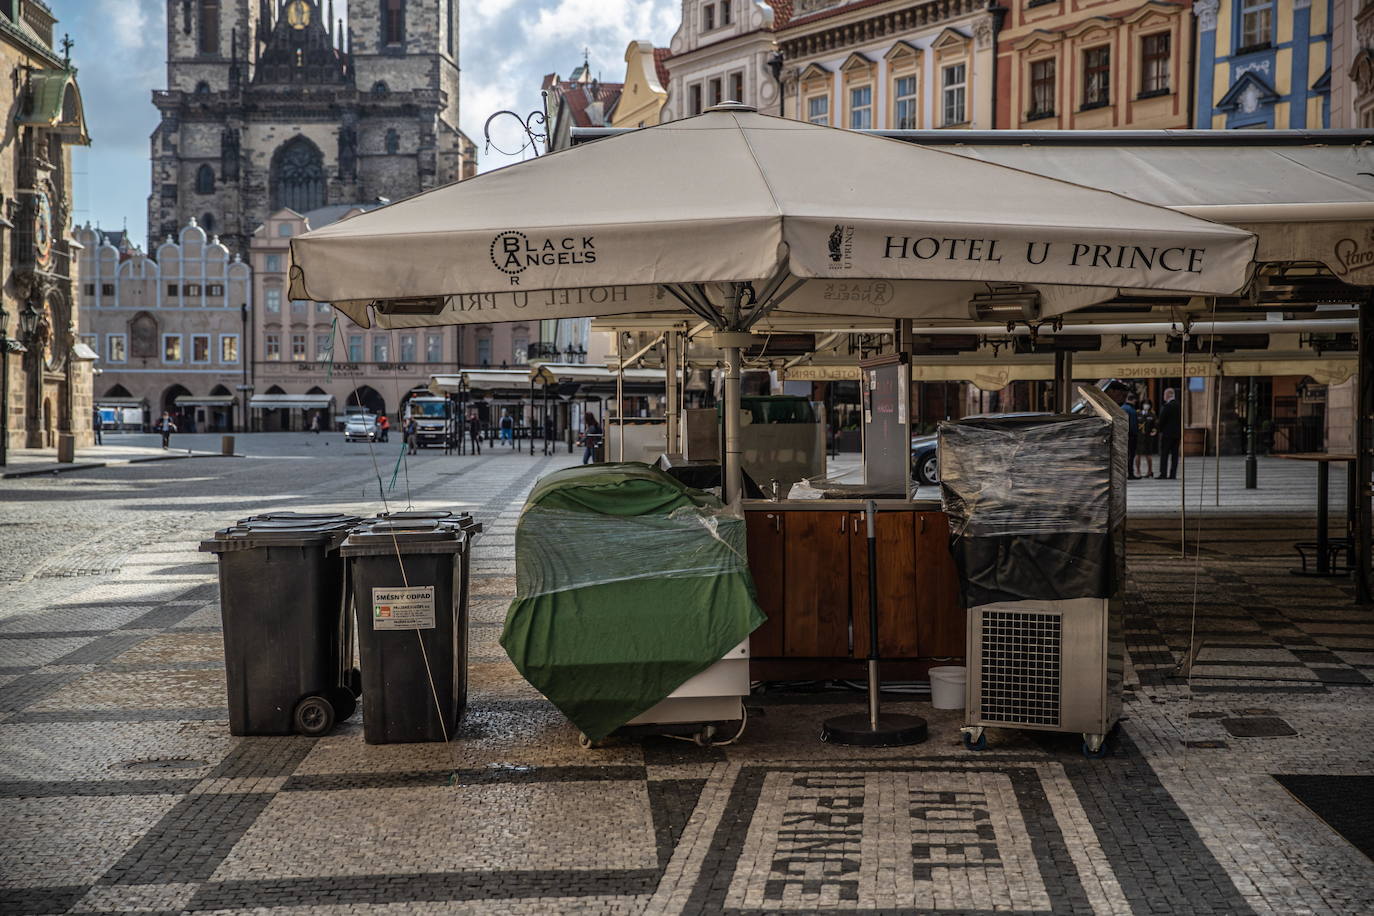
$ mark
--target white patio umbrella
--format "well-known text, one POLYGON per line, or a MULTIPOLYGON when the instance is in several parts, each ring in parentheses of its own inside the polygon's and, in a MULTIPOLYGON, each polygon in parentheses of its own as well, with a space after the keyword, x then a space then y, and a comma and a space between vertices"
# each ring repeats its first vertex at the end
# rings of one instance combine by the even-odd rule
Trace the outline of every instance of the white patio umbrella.
POLYGON ((652 313, 695 314, 715 327, 726 365, 725 497, 739 493, 738 413, 740 352, 750 328, 767 313, 898 318, 1049 317, 1111 298, 1122 289, 1227 295, 1245 286, 1256 242, 1250 233, 1093 189, 896 141, 759 114, 729 102, 697 117, 647 128, 479 175, 307 233, 292 240, 291 297, 332 303, 361 326, 395 327, 652 313))

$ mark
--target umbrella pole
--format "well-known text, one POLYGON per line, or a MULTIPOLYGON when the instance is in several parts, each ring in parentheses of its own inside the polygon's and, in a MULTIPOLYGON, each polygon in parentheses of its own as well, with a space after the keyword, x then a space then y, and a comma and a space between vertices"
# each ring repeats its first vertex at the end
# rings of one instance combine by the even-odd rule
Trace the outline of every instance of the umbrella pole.
POLYGON ((741 373, 740 369, 741 349, 737 346, 726 346, 723 351, 726 372, 724 382, 724 458, 722 482, 722 494, 724 502, 730 504, 742 498, 742 484, 740 436, 741 373))

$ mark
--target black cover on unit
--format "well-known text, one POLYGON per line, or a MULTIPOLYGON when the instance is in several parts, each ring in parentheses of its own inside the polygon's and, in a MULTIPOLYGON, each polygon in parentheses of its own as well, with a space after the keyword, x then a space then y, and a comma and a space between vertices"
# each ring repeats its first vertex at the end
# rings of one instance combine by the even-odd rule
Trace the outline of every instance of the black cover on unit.
POLYGON ((951 550, 959 570, 967 607, 1007 601, 1112 597, 1119 588, 1124 570, 1125 413, 1094 389, 1079 388, 1089 402, 1079 414, 981 418, 941 424, 939 461, 943 504, 952 528, 951 550))

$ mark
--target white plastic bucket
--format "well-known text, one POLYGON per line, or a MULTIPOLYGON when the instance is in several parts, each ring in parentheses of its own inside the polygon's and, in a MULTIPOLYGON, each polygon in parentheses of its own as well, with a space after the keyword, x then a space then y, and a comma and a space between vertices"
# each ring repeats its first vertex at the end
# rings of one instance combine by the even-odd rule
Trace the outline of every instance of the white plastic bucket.
POLYGON ((929 668, 929 674, 933 707, 937 709, 964 709, 967 671, 966 666, 942 666, 929 668))

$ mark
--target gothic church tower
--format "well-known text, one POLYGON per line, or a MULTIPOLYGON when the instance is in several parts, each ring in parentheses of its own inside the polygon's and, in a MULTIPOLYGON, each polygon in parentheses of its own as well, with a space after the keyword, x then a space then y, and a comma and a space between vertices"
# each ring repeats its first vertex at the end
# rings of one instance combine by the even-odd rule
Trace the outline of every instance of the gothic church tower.
POLYGON ((167 0, 167 89, 152 94, 162 120, 151 136, 151 190, 148 206, 149 250, 193 219, 233 251, 246 255, 251 234, 273 212, 286 206, 303 215, 322 207, 400 198, 475 174, 475 145, 459 130, 458 0, 350 0, 332 0, 167 0))

